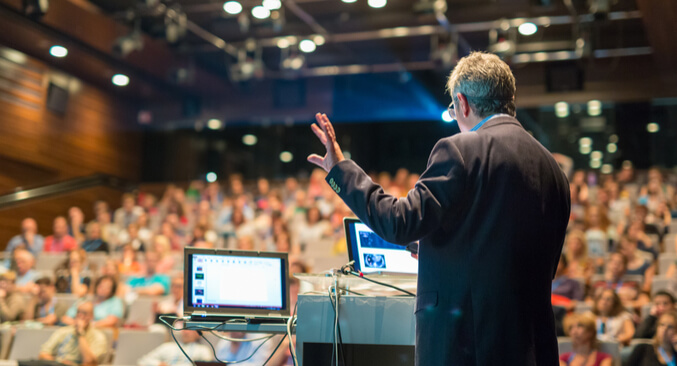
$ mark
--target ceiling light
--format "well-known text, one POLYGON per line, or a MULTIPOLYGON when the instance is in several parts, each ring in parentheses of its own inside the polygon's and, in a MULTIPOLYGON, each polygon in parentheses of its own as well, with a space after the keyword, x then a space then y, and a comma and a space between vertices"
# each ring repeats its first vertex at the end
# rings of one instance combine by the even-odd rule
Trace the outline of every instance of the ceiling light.
POLYGON ((604 154, 600 151, 592 151, 592 153, 590 155, 591 159, 600 160, 602 159, 603 155, 604 154))
POLYGON ((216 181, 217 180, 217 176, 216 173, 212 172, 210 172, 206 174, 206 178, 207 182, 212 183, 216 181))
POLYGON ((287 151, 282 151, 284 152, 280 153, 279 157, 282 162, 287 163, 291 162, 293 159, 293 155, 292 153, 287 151))
POLYGON ((256 144, 258 140, 256 136, 252 134, 246 134, 248 135, 244 135, 242 139, 243 144, 247 145, 248 146, 252 146, 256 144))
POLYGON ((607 152, 612 153, 612 154, 616 152, 617 152, 618 148, 616 144, 614 143, 609 143, 607 146, 607 152))
POLYGON ((613 134, 609 136, 609 142, 612 143, 617 143, 619 139, 618 136, 619 135, 613 134))
POLYGON ((598 160, 594 159, 590 161, 590 168, 595 169, 596 169, 600 168, 602 164, 600 159, 598 160))
POLYGON ((49 53, 54 57, 61 58, 67 56, 68 52, 67 48, 64 47, 59 45, 55 45, 50 48, 49 53))
POLYGON ((591 146, 587 145, 580 145, 579 148, 579 152, 584 155, 590 154, 592 150, 591 146))
POLYGON ((281 38, 277 40, 277 45, 280 49, 284 49, 289 47, 290 45, 289 40, 288 42, 287 38, 281 38))
POLYGON ((299 48, 302 52, 309 53, 315 51, 316 47, 315 43, 311 40, 307 39, 303 39, 299 44, 299 48))
POLYGON ((222 123, 221 120, 217 119, 211 119, 207 122, 207 126, 209 129, 216 130, 220 129, 222 127, 222 123))
POLYGON ((269 17, 270 15, 270 10, 262 6, 255 6, 252 10, 251 12, 254 17, 258 19, 265 19, 269 17))
POLYGON ((373 8, 382 8, 387 4, 387 0, 368 0, 368 5, 373 8))
POLYGON ((538 28, 537 27, 534 23, 528 22, 524 22, 526 23, 521 24, 518 28, 519 33, 525 36, 529 36, 534 34, 536 33, 538 28))
POLYGON ((563 102, 559 102, 555 103, 555 112, 556 116, 560 118, 564 118, 569 116, 569 106, 567 102, 561 101, 563 102))
POLYGON ((313 37, 313 41, 317 46, 321 46, 325 44, 325 38, 321 35, 317 35, 313 37))
POLYGON ((657 123, 653 122, 650 123, 646 125, 648 126, 646 128, 649 133, 655 133, 659 132, 660 128, 660 127, 657 123))
POLYGON ((341 0, 345 3, 354 3, 358 0, 341 0))
POLYGON ((587 108, 589 116, 598 116, 601 114, 602 108, 602 103, 598 100, 590 100, 587 104, 587 108))
POLYGON ((263 0, 262 4, 263 6, 264 7, 269 10, 276 10, 281 8, 281 1, 279 0, 263 0))
POLYGON ((241 4, 237 1, 228 1, 224 3, 223 7, 224 11, 230 14, 234 15, 239 14, 242 10, 243 8, 241 4))
POLYGON ((111 78, 113 84, 117 86, 123 87, 128 85, 130 81, 129 77, 123 74, 116 74, 111 78))
POLYGON ((601 169, 601 172, 604 174, 611 174, 613 171, 613 166, 610 164, 604 164, 601 169))
POLYGON ((583 137, 579 139, 579 145, 582 146, 591 146, 592 144, 592 139, 588 137, 583 137))

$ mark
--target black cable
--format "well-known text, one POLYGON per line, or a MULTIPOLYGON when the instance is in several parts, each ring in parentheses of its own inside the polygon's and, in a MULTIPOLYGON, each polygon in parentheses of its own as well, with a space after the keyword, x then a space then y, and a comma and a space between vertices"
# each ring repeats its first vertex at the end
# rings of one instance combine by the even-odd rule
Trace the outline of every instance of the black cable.
POLYGON ((416 296, 415 294, 401 288, 388 284, 371 279, 364 276, 362 276, 356 272, 351 270, 343 272, 352 275, 365 280, 376 284, 394 289, 401 292, 405 293, 410 296, 416 296))
MULTIPOLYGON (((343 358, 343 364, 347 363, 346 362, 345 355, 343 347, 343 342, 341 333, 340 322, 339 322, 337 327, 338 329, 338 335, 339 341, 338 339, 340 356, 341 357, 343 358)), ((330 301, 332 305, 332 307, 336 315, 336 305, 333 299, 330 294, 330 301)), ((332 349, 332 360, 334 352, 332 349)))

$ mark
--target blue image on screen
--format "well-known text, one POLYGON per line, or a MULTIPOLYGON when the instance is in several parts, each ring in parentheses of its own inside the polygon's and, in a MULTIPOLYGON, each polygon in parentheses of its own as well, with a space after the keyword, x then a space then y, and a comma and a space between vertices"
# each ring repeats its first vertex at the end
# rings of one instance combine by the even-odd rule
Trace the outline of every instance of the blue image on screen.
POLYGON ((385 256, 381 254, 365 253, 364 255, 364 259, 365 267, 370 268, 376 268, 385 269, 386 265, 385 256))
POLYGON ((360 240, 360 246, 363 248, 393 249, 398 250, 404 250, 406 247, 387 242, 374 233, 366 231, 359 232, 360 240))

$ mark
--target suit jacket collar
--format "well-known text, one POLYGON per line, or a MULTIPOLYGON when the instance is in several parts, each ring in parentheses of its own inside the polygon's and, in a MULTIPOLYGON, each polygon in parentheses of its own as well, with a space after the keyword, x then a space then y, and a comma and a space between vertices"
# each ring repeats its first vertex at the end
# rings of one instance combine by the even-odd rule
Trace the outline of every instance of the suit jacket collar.
POLYGON ((485 122, 477 131, 481 131, 485 129, 500 125, 509 124, 513 124, 518 126, 523 127, 518 120, 514 117, 507 115, 499 115, 501 116, 494 117, 485 122))

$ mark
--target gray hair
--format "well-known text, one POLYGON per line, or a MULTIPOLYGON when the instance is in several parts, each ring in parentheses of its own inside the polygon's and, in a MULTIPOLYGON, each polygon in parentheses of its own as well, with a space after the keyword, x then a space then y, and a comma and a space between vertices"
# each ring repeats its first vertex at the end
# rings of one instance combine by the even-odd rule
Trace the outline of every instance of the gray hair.
POLYGON ((448 80, 447 89, 450 93, 455 104, 459 105, 455 94, 460 93, 467 98, 470 106, 476 115, 482 118, 498 113, 504 113, 515 117, 515 106, 514 97, 516 89, 514 76, 511 71, 509 66, 496 55, 482 52, 472 52, 471 54, 461 59, 451 73, 448 80))

